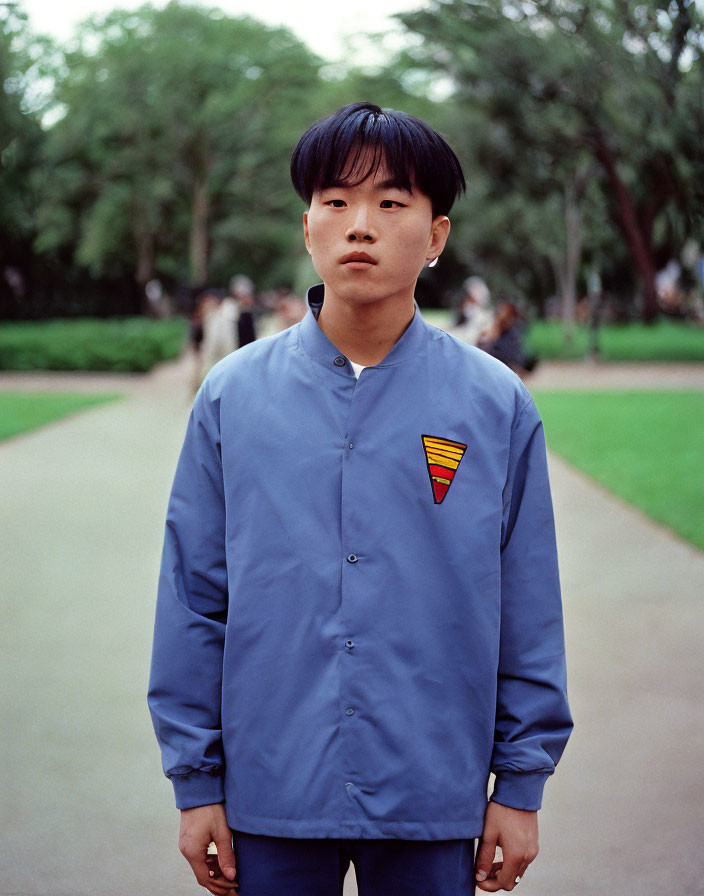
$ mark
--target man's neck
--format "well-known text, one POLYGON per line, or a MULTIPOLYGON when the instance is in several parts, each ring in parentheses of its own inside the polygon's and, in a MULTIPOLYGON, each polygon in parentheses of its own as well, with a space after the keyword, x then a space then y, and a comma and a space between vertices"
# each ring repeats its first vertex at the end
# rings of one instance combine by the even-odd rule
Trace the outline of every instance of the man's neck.
POLYGON ((350 302, 330 294, 326 287, 324 302, 318 317, 318 324, 329 340, 350 360, 365 366, 373 366, 382 361, 398 341, 411 323, 414 315, 414 301, 412 296, 390 297, 384 300, 367 304, 350 302))

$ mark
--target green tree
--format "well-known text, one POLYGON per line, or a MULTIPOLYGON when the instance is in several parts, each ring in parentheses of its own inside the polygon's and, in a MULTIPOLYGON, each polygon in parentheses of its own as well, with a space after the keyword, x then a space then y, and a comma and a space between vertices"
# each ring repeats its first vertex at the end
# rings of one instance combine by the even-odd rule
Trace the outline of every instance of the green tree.
POLYGON ((31 41, 27 29, 26 16, 16 3, 0 4, 0 299, 5 310, 23 300, 29 285, 28 281, 32 241, 34 237, 34 208, 35 198, 30 181, 32 172, 38 162, 42 139, 42 133, 38 120, 33 113, 29 96, 30 85, 26 72, 32 67, 32 58, 39 50, 31 41))
MULTIPOLYGON (((524 251, 549 260, 563 293, 574 288, 575 262, 585 236, 595 252, 607 243, 602 208, 625 241, 641 287, 643 317, 651 320, 657 311, 654 281, 657 259, 692 234, 697 216, 693 184, 702 180, 701 148, 695 125, 701 122, 702 49, 701 16, 693 2, 679 0, 664 7, 638 0, 579 2, 572 0, 432 0, 428 9, 400 16, 407 28, 424 40, 407 54, 416 63, 449 77, 458 120, 473 128, 466 142, 473 161, 488 177, 487 190, 514 207, 511 230, 525 237, 524 251), (591 219, 601 226, 590 231, 583 225, 591 219), (559 260, 545 243, 561 247, 559 260), (678 221, 677 239, 667 221, 678 221), (598 179, 598 195, 592 187, 598 179)), ((497 229, 493 237, 504 241, 507 234, 497 229)))
POLYGON ((304 116, 312 104, 318 61, 287 29, 268 27, 248 17, 230 18, 219 11, 172 2, 161 11, 147 5, 135 12, 115 11, 103 19, 91 18, 79 28, 76 46, 66 53, 56 72, 55 122, 49 131, 48 162, 38 244, 42 250, 75 245, 75 260, 97 276, 117 272, 129 265, 140 288, 156 275, 198 286, 212 276, 227 277, 236 267, 255 276, 264 268, 273 277, 294 237, 281 228, 295 217, 295 203, 288 185, 288 157, 304 116))

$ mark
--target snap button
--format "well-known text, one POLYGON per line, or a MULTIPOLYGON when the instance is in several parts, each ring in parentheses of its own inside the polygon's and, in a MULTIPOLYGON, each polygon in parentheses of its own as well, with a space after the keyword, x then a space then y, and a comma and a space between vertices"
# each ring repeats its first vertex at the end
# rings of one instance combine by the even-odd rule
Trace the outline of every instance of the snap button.
POLYGON ((334 364, 339 367, 341 367, 345 366, 346 362, 345 358, 341 356, 337 356, 334 360, 334 364))
POLYGON ((350 707, 346 709, 346 715, 350 716, 354 714, 355 711, 354 708, 350 707))
POLYGON ((348 648, 352 648, 354 646, 354 642, 350 639, 349 639, 345 642, 345 646, 348 648))
POLYGON ((350 450, 354 449, 354 443, 350 442, 348 447, 349 447, 350 450))
POLYGON ((349 563, 356 563, 358 560, 357 554, 351 553, 346 558, 349 563))

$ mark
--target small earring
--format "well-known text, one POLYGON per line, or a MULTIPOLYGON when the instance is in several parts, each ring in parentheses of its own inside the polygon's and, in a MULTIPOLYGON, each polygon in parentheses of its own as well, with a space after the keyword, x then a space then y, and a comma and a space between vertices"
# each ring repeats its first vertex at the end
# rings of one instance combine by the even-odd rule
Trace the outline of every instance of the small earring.
POLYGON ((438 262, 438 257, 436 257, 431 261, 429 262, 428 267, 431 268, 437 266, 438 262))

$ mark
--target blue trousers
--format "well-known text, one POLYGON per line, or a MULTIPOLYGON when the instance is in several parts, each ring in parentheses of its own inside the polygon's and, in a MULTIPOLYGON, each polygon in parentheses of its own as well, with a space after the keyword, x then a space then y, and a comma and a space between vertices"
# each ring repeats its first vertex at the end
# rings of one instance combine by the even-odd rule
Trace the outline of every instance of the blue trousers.
POLYGON ((285 838, 251 834, 234 830, 233 840, 240 896, 342 896, 343 882, 351 861, 354 865, 359 896, 474 896, 474 840, 415 841, 395 839, 311 839, 285 838))

